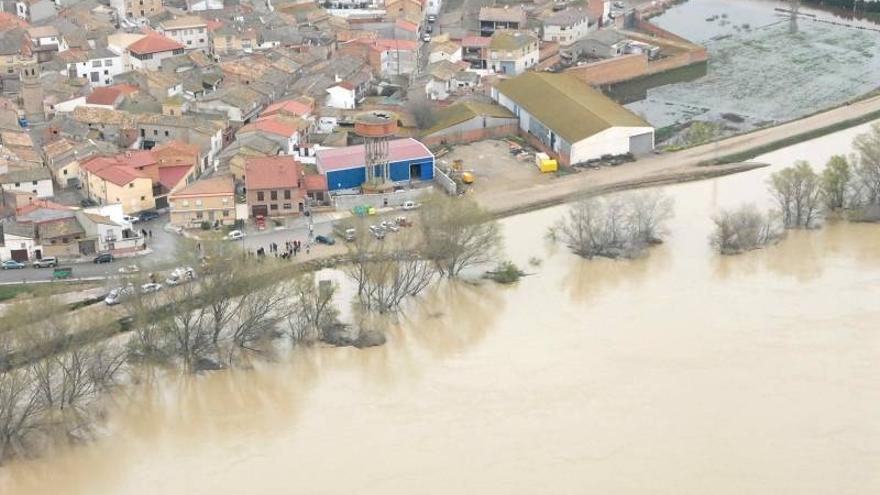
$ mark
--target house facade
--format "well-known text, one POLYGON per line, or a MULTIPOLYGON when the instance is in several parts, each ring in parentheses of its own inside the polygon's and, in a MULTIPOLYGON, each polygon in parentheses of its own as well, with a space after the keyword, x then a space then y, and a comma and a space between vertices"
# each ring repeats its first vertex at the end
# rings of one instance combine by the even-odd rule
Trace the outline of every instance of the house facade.
MULTIPOLYGON (((326 177, 329 192, 358 189, 366 182, 366 164, 365 149, 363 145, 357 145, 340 148, 319 150, 316 156, 318 172, 326 177)), ((392 140, 388 142, 389 158, 389 181, 396 183, 408 183, 412 181, 429 181, 433 179, 434 155, 420 141, 410 138, 392 140)))
POLYGON ((591 20, 586 9, 582 8, 570 8, 558 12, 545 19, 543 25, 543 31, 542 40, 549 42, 556 42, 563 46, 568 46, 586 37, 589 33, 597 28, 597 22, 591 20))
POLYGON ((158 31, 181 44, 186 51, 193 50, 204 50, 210 48, 210 40, 206 22, 202 18, 195 16, 184 16, 160 23, 158 31))
POLYGON ((508 75, 518 75, 537 64, 539 60, 539 43, 537 38, 530 33, 518 31, 500 31, 493 34, 489 47, 488 68, 497 73, 508 75))
POLYGON ((249 210, 252 216, 274 217, 300 214, 304 212, 306 207, 306 191, 303 181, 304 172, 299 164, 293 157, 285 156, 254 158, 247 160, 245 166, 245 178, 247 202, 249 210))
POLYGON ((105 48, 99 48, 88 52, 86 60, 79 62, 73 62, 68 64, 68 71, 77 78, 86 79, 92 87, 101 87, 113 85, 113 78, 117 75, 125 71, 122 56, 105 48))
POLYGON ((185 228, 200 228, 206 221, 210 226, 221 225, 233 225, 236 220, 235 193, 235 185, 232 177, 227 175, 208 178, 197 181, 169 195, 168 200, 170 211, 170 221, 173 225, 185 228))
POLYGON ((52 176, 48 168, 42 167, 28 167, 16 170, 10 170, 5 174, 0 175, 0 190, 9 191, 17 191, 32 194, 36 197, 42 199, 54 197, 54 190, 52 176))

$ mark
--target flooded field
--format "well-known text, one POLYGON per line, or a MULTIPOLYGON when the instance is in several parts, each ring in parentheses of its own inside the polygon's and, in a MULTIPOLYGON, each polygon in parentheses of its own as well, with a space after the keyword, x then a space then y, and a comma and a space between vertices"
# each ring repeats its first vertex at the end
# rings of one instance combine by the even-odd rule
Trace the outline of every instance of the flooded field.
MULTIPOLYGON (((843 103, 880 87, 880 25, 838 18, 829 13, 801 6, 796 22, 790 15, 773 9, 792 7, 789 2, 753 0, 690 0, 651 20, 659 26, 708 47, 710 56, 706 75, 698 79, 659 86, 648 90, 646 99, 626 105, 632 110, 644 116, 657 128, 696 120, 722 123, 730 133, 767 124, 789 120, 843 103)), ((644 94, 645 80, 636 85, 620 85, 614 91, 620 100, 630 101, 632 96, 644 94)), ((657 85, 666 82, 657 78, 657 85)))
MULTIPOLYGON (((312 348, 293 353, 288 360, 249 371, 219 372, 131 390, 110 415, 107 436, 94 443, 0 468, 0 493, 13 495, 256 494, 440 494, 463 493, 536 494, 814 494, 857 495, 880 492, 880 226, 841 223, 816 231, 795 233, 777 246, 736 257, 717 257, 707 245, 713 211, 747 202, 766 205, 765 181, 770 169, 666 188, 677 204, 668 241, 639 261, 584 261, 543 239, 544 232, 566 209, 560 206, 503 220, 509 258, 525 267, 533 255, 544 261, 514 287, 439 285, 410 307, 390 333, 387 346, 367 350, 312 348)), ((845 152, 861 126, 758 158, 780 168, 802 158, 820 166, 832 153, 845 152)))

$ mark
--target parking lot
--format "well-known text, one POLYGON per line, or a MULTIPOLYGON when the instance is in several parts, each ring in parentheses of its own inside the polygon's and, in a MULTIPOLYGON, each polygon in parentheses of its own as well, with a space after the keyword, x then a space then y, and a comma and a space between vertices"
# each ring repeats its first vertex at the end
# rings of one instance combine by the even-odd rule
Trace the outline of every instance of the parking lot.
POLYGON ((508 142, 501 140, 488 140, 455 147, 451 152, 438 159, 438 166, 444 168, 452 164, 454 160, 459 159, 463 160, 463 169, 474 173, 475 181, 471 188, 477 194, 502 190, 510 190, 526 188, 532 185, 546 183, 554 180, 555 174, 544 174, 540 173, 534 163, 534 156, 530 155, 529 160, 520 160, 510 154, 508 142))

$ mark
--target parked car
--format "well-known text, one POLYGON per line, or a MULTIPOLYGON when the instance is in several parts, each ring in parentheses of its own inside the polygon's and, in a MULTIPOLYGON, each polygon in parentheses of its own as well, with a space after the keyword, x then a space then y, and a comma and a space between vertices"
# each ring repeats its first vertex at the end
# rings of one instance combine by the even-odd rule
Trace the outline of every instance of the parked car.
POLYGON ((131 264, 132 265, 127 265, 122 267, 118 269, 118 272, 122 274, 132 274, 139 273, 140 269, 137 265, 131 264))
POLYGON ((315 237, 315 241, 320 244, 330 245, 334 245, 335 244, 335 240, 332 236, 318 235, 315 237))
POLYGON ((100 253, 93 259, 93 263, 97 264, 108 263, 112 262, 114 258, 112 254, 110 253, 100 253))
POLYGON ((134 286, 131 284, 127 284, 126 286, 118 288, 111 290, 105 298, 104 301, 107 305, 115 305, 120 303, 122 299, 134 293, 134 286))
POLYGON ((385 235, 385 231, 379 226, 375 225, 371 225, 369 228, 370 232, 377 238, 375 239, 384 239, 385 235))
POLYGON ((2 262, 2 270, 15 269, 23 269, 26 265, 20 262, 11 259, 2 262))
POLYGON ((392 222, 388 221, 382 221, 380 225, 386 231, 394 232, 398 232, 400 230, 399 226, 392 222))
POLYGON ((345 240, 350 242, 355 240, 356 238, 356 230, 353 228, 349 228, 345 230, 344 237, 345 240))
POLYGON ((189 267, 177 267, 170 273, 166 279, 165 284, 171 286, 175 286, 187 281, 191 280, 195 278, 195 272, 193 268, 189 267))
POLYGON ((155 211, 143 211, 138 215, 139 221, 144 222, 150 221, 156 219, 160 217, 159 213, 155 211))
POLYGON ((397 225, 401 226, 402 227, 408 227, 413 226, 412 221, 408 220, 406 216, 398 216, 395 221, 396 221, 397 225))
POLYGON ((431 24, 427 24, 425 27, 425 33, 432 33, 433 31, 433 27, 431 24))
POLYGON ((244 238, 245 236, 244 232, 240 230, 232 230, 227 234, 226 239, 229 240, 240 240, 244 238))
POLYGON ((429 14, 426 18, 426 19, 429 23, 433 23, 436 22, 437 18, 437 16, 433 14, 429 14))
POLYGON ((162 289, 162 285, 158 283, 146 283, 141 286, 141 291, 146 294, 151 293, 157 292, 162 289))
POLYGON ((96 206, 99 204, 97 202, 89 198, 85 198, 80 201, 80 205, 83 207, 91 207, 96 206))
POLYGON ((402 209, 407 211, 416 209, 420 206, 419 205, 413 201, 405 201, 402 205, 402 209))
POLYGON ((129 223, 136 223, 140 221, 141 220, 137 217, 128 215, 122 215, 122 220, 129 223))
POLYGON ((424 33, 422 37, 422 41, 427 43, 431 41, 431 35, 427 33, 424 33))
POLYGON ((32 266, 35 268, 39 268, 56 267, 58 264, 57 258, 53 257, 44 257, 40 259, 33 262, 32 266))

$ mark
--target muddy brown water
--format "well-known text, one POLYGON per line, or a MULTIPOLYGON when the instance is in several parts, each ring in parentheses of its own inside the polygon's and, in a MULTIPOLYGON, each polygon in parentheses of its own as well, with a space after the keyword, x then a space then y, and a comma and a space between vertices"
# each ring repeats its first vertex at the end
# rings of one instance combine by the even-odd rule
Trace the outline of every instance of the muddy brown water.
MULTIPOLYGON (((290 354, 289 360, 250 371, 222 372, 167 381, 160 386, 137 388, 111 413, 107 432, 99 441, 0 469, 0 493, 7 494, 373 494, 448 493, 559 494, 880 494, 880 225, 835 224, 819 231, 795 233, 775 247, 736 257, 716 257, 707 246, 711 212, 748 201, 766 205, 765 170, 666 188, 677 204, 668 242, 643 259, 631 262, 583 261, 541 238, 564 206, 504 219, 509 258, 524 266, 531 255, 544 261, 515 287, 440 285, 411 307, 384 347, 367 350, 312 348, 290 354)), ((778 168, 802 157, 821 163, 833 152, 845 151, 862 126, 759 158, 778 168)))

